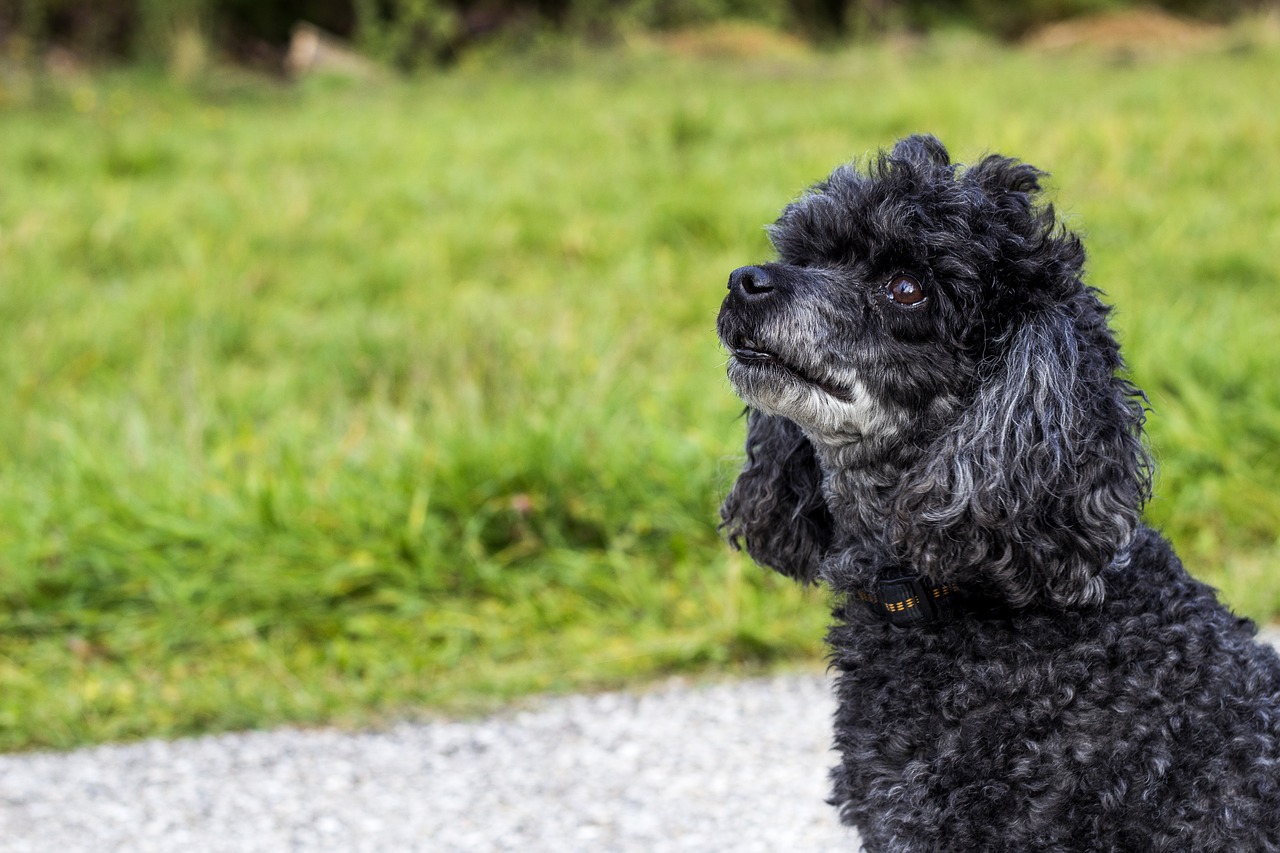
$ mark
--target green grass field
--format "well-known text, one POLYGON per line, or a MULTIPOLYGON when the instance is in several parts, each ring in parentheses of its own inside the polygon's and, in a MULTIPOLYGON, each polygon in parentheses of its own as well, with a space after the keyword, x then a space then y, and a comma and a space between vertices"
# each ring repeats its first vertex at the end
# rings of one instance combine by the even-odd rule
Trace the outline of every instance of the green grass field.
POLYGON ((614 684, 674 672, 751 669, 820 658, 826 598, 794 589, 727 550, 716 535, 717 505, 737 469, 743 429, 713 333, 727 272, 770 253, 761 225, 832 166, 918 129, 938 133, 961 161, 996 149, 1050 169, 1059 206, 1087 236, 1092 282, 1110 293, 1133 372, 1154 405, 1149 433, 1163 472, 1148 514, 1238 610, 1266 620, 1280 611, 1280 114, 1271 108, 1280 48, 1265 41, 1175 58, 1123 62, 1095 55, 1041 56, 953 38, 805 58, 717 61, 617 54, 464 69, 406 82, 288 87, 236 79, 188 90, 135 74, 108 74, 0 94, 0 594, 0 749, 23 749, 294 722, 360 724, 431 709, 474 710, 519 694, 614 684))

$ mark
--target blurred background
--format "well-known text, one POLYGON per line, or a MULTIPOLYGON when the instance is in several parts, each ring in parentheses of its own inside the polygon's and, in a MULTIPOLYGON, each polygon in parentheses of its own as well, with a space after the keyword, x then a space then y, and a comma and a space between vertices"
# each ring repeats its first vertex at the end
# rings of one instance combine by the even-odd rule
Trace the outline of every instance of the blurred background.
POLYGON ((696 0, 296 0, 98 0, 0 1, 0 750, 19 750, 290 723, 362 725, 409 714, 476 711, 527 693, 613 686, 671 673, 821 666, 826 594, 799 590, 730 551, 716 535, 717 507, 741 463, 741 406, 728 388, 713 323, 729 270, 771 256, 763 227, 808 184, 911 131, 935 132, 964 163, 998 150, 1050 170, 1054 203, 1090 248, 1089 281, 1108 293, 1134 378, 1151 396, 1150 438, 1162 472, 1147 517, 1167 531, 1194 573, 1219 587, 1237 611, 1268 622, 1280 607, 1280 13, 1273 1, 1179 0, 1138 7, 1119 0, 696 0))

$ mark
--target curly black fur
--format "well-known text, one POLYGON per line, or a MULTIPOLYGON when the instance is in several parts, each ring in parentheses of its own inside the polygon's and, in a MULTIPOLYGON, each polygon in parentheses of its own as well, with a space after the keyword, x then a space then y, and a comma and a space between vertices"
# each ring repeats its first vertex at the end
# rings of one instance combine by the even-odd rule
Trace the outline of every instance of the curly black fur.
POLYGON ((725 529, 759 562, 803 582, 822 580, 837 594, 836 623, 829 637, 839 678, 836 741, 844 760, 834 771, 834 802, 871 851, 1280 851, 1280 658, 1254 641, 1255 626, 1222 608, 1212 590, 1189 577, 1166 542, 1139 518, 1150 487, 1150 462, 1141 440, 1145 398, 1128 380, 1098 292, 1082 283, 1083 247, 1039 198, 1041 171, 994 154, 965 169, 953 164, 938 139, 914 135, 864 167, 844 166, 784 210, 770 231, 779 261, 735 270, 717 323, 733 386, 749 405, 747 464, 721 509, 725 529), (856 597, 902 574, 961 588, 965 603, 954 618, 904 628, 879 618, 856 597))
POLYGON ((723 525, 733 546, 745 548, 757 561, 806 584, 814 581, 817 567, 830 544, 831 516, 821 492, 821 475, 811 443, 793 422, 752 410, 748 412, 748 433, 746 462, 722 508, 723 525))

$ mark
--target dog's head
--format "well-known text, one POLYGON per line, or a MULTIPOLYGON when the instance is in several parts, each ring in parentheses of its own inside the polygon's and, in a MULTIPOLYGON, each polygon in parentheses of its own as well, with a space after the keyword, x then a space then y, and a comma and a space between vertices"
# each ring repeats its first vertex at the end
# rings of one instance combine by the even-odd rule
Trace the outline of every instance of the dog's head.
POLYGON ((728 378, 750 408, 747 465, 721 511, 733 542, 742 541, 755 559, 794 577, 811 581, 840 521, 813 492, 821 480, 813 446, 858 448, 844 459, 903 459, 885 506, 883 533, 897 560, 936 580, 983 586, 1019 606, 1039 601, 1072 604, 1097 600, 1103 591, 1096 576, 1109 562, 1123 558, 1149 487, 1149 464, 1139 436, 1144 414, 1140 393, 1118 375, 1123 363, 1106 321, 1108 310, 1080 278, 1085 255, 1078 238, 1059 225, 1051 205, 1038 203, 1040 171, 1006 157, 990 156, 965 169, 952 164, 943 145, 931 136, 912 136, 862 169, 844 166, 784 210, 770 232, 779 261, 734 270, 718 321, 719 338, 730 353, 728 378))

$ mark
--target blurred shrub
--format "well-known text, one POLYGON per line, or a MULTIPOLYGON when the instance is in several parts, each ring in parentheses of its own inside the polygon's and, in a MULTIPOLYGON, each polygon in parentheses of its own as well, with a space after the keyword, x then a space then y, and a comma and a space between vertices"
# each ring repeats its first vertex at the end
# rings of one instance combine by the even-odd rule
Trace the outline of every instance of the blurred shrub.
POLYGON ((55 41, 61 46, 90 55, 118 55, 129 48, 137 17, 137 0, 101 0, 91 4, 69 0, 18 0, 13 4, 0 3, 0 43, 9 42, 13 36, 32 46, 39 47, 49 41, 55 41))
POLYGON ((408 68, 430 63, 437 64, 451 59, 460 47, 467 28, 463 15, 465 4, 449 3, 438 0, 353 0, 357 36, 362 46, 370 55, 399 67, 408 68))
POLYGON ((1081 15, 1142 5, 1201 19, 1222 20, 1278 4, 1276 0, 1052 0, 898 0, 98 0, 21 0, 0 4, 0 47, 23 54, 54 44, 88 57, 163 58, 172 53, 174 40, 195 31, 231 55, 247 59, 282 52, 294 24, 303 20, 357 42, 370 56, 402 68, 447 62, 468 46, 493 34, 547 28, 594 36, 609 36, 625 28, 671 29, 725 19, 749 20, 798 32, 815 41, 838 40, 902 28, 924 30, 941 25, 968 25, 1004 38, 1017 38, 1038 25, 1081 15))

